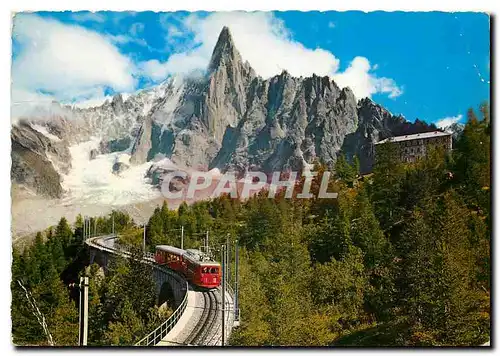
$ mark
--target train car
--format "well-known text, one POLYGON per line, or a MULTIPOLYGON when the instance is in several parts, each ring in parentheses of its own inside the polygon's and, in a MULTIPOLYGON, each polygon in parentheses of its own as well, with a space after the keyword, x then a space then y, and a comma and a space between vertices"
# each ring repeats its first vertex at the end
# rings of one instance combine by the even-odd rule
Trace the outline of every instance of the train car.
POLYGON ((163 245, 156 246, 155 260, 158 264, 162 265, 166 265, 170 268, 185 275, 185 264, 183 260, 183 255, 186 251, 172 246, 163 245))
POLYGON ((185 272, 186 277, 191 283, 203 288, 213 289, 219 286, 221 281, 221 268, 219 262, 211 261, 209 257, 201 251, 192 249, 188 249, 183 256, 186 267, 185 272))
POLYGON ((161 265, 166 265, 170 268, 180 273, 185 276, 187 280, 198 287, 210 289, 218 287, 221 281, 221 268, 218 262, 210 260, 209 256, 198 250, 192 249, 184 250, 171 246, 161 245, 156 246, 155 261, 161 265))

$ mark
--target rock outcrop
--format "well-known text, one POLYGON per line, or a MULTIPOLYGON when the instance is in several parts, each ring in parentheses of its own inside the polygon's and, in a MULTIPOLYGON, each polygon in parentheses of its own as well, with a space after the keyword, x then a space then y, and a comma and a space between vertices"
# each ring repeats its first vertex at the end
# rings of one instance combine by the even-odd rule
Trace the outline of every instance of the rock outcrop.
POLYGON ((114 174, 119 175, 124 171, 128 169, 129 167, 128 165, 123 162, 115 162, 112 167, 112 170, 114 174))
MULTIPOLYGON (((287 71, 268 79, 259 77, 236 48, 229 29, 225 26, 221 32, 204 75, 184 77, 169 77, 163 83, 127 96, 118 94, 100 106, 86 109, 61 106, 59 117, 41 120, 29 118, 30 124, 15 124, 12 131, 13 160, 12 171, 13 181, 25 183, 44 195, 58 196, 62 194, 59 173, 67 172, 70 160, 68 145, 86 141, 96 137, 101 140, 98 151, 91 153, 91 159, 99 153, 125 152, 131 155, 130 164, 143 164, 162 154, 178 167, 205 170, 217 168, 222 172, 233 170, 241 172, 258 169, 267 172, 290 169, 301 170, 317 160, 333 167, 341 149, 350 157, 358 155, 363 173, 370 171, 373 164, 373 144, 379 140, 394 135, 435 130, 435 126, 419 121, 411 124, 401 116, 395 116, 369 99, 357 100, 350 88, 340 88, 329 76, 293 77, 287 71), (38 132, 29 126, 35 122, 44 127, 48 132, 38 132)), ((148 175, 154 180, 166 172, 157 167, 148 175)), ((126 167, 117 167, 118 172, 126 167)))
POLYGON ((360 100, 357 106, 358 126, 356 130, 346 136, 342 146, 342 150, 350 160, 355 155, 360 159, 360 169, 361 173, 366 173, 371 171, 374 163, 374 144, 379 141, 388 137, 411 134, 421 132, 433 131, 438 130, 434 124, 429 125, 426 123, 417 119, 414 123, 410 123, 401 115, 395 116, 381 106, 375 103, 371 99, 365 98, 360 100))
POLYGON ((71 167, 71 157, 66 143, 62 141, 56 136, 48 132, 43 133, 34 129, 28 122, 21 122, 17 125, 12 127, 11 136, 11 143, 12 147, 11 154, 12 163, 11 170, 11 182, 21 184, 34 190, 37 194, 50 197, 61 197, 63 192, 60 173, 67 173, 71 167))
POLYGON ((89 159, 92 160, 96 158, 98 154, 99 154, 97 149, 91 149, 90 153, 89 154, 89 159))

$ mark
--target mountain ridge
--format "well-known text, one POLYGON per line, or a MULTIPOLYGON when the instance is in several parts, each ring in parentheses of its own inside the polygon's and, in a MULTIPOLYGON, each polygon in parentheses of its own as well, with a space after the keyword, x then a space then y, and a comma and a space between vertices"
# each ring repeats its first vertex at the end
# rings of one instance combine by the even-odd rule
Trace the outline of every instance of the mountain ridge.
MULTIPOLYGON (((99 106, 87 109, 67 108, 68 115, 39 121, 36 117, 24 118, 17 129, 26 130, 33 125, 43 125, 47 132, 30 133, 50 142, 56 137, 64 147, 96 137, 101 141, 95 149, 100 155, 118 151, 130 154, 130 163, 138 165, 164 156, 180 167, 205 170, 218 169, 223 172, 230 170, 241 172, 258 169, 266 172, 291 169, 302 171, 318 159, 332 168, 341 149, 351 158, 356 153, 360 158, 362 171, 369 171, 373 163, 373 145, 376 141, 406 130, 426 130, 437 129, 432 125, 408 122, 401 116, 395 116, 368 98, 357 100, 350 87, 341 88, 328 76, 293 77, 286 70, 268 79, 258 76, 248 62, 244 61, 234 44, 229 28, 223 27, 213 51, 205 76, 183 78, 174 76, 149 89, 125 97, 119 94, 99 106)), ((23 155, 20 155, 19 135, 11 134, 16 167, 23 166, 23 155)), ((31 181, 12 171, 12 181, 21 184, 31 181)), ((61 189, 50 189, 46 187, 36 192, 49 192, 49 196, 61 196, 61 189)), ((50 164, 51 160, 43 150, 34 151, 50 164)), ((61 185, 53 177, 50 184, 61 185)))

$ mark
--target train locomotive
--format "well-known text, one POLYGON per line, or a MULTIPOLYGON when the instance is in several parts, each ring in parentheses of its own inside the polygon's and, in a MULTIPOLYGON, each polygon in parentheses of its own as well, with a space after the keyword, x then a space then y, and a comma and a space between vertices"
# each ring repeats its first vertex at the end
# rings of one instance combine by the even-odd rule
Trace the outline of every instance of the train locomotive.
POLYGON ((165 245, 157 245, 154 258, 156 262, 161 265, 165 265, 174 270, 180 273, 192 284, 203 289, 212 289, 218 287, 221 281, 221 268, 220 263, 211 260, 207 254, 195 249, 190 249, 184 250, 176 247, 165 245))

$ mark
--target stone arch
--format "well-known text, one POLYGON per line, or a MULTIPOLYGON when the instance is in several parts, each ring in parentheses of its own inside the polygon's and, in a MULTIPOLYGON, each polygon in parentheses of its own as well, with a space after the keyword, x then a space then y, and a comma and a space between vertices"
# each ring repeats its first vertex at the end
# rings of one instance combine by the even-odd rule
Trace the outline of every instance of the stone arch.
POLYGON ((97 264, 105 270, 107 270, 108 259, 108 255, 106 252, 97 250, 92 250, 91 252, 89 264, 97 264))
POLYGON ((166 302, 169 307, 173 307, 175 303, 175 295, 174 290, 171 285, 168 281, 166 281, 161 285, 160 292, 158 298, 158 306, 162 307, 166 302))

